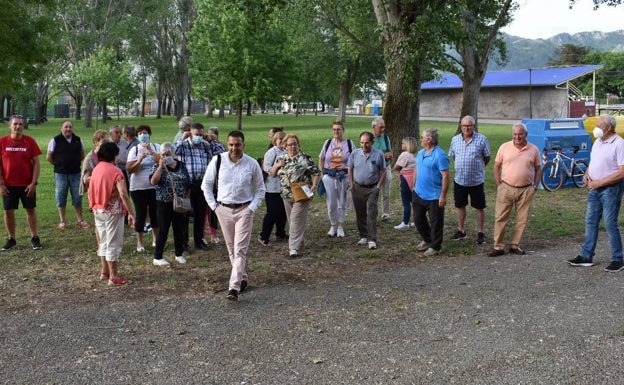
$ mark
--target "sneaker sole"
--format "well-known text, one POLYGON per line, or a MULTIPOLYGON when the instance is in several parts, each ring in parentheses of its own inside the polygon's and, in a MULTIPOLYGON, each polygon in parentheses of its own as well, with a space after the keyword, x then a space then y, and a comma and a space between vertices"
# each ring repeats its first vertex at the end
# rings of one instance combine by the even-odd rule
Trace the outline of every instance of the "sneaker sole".
POLYGON ((592 262, 582 263, 576 263, 568 262, 569 265, 575 267, 591 267, 595 265, 596 264, 592 262))
POLYGON ((623 266, 618 269, 612 269, 604 268, 604 271, 609 272, 616 272, 624 270, 624 266, 623 266))

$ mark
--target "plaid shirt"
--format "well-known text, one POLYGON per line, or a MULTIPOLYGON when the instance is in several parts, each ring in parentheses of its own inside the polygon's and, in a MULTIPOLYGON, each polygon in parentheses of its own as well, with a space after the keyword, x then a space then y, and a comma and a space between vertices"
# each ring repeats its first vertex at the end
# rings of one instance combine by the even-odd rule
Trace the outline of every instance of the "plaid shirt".
POLYGON ((186 165, 188 173, 192 181, 202 181, 204 174, 209 163, 213 156, 226 151, 222 144, 216 141, 208 142, 204 140, 200 144, 196 145, 192 143, 191 138, 184 139, 186 140, 176 142, 175 147, 175 151, 176 155, 180 156, 182 162, 186 165))
POLYGON ((461 133, 453 137, 451 143, 448 156, 454 158, 455 174, 455 182, 462 186, 469 187, 478 185, 484 183, 485 179, 485 158, 491 156, 489 143, 487 137, 475 131, 470 141, 466 143, 461 133))

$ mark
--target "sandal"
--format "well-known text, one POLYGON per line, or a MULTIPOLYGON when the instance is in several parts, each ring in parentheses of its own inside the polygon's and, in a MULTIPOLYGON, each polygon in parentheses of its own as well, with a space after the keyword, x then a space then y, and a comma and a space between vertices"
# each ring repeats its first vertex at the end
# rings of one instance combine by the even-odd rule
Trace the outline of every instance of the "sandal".
POLYGON ((59 226, 58 224, 58 229, 63 230, 67 229, 66 228, 66 223, 64 222, 60 222, 59 226))
POLYGON ((109 280, 110 277, 109 274, 105 273, 100 273, 100 275, 99 279, 102 280, 109 280))
POLYGON ((90 227, 89 223, 83 220, 77 222, 78 227, 84 229, 88 229, 90 227))
POLYGON ((108 286, 120 286, 125 285, 129 283, 129 280, 126 279, 121 277, 115 277, 117 278, 113 278, 109 279, 108 284, 108 286))

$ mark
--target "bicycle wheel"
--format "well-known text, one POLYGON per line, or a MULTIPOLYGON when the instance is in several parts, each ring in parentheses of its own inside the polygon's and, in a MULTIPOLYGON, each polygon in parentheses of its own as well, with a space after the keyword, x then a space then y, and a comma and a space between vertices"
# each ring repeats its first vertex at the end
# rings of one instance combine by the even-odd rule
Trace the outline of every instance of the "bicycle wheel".
POLYGON ((575 185, 580 188, 585 186, 585 183, 583 178, 588 166, 586 161, 582 160, 577 160, 579 161, 576 161, 573 167, 572 174, 572 178, 575 185))
POLYGON ((563 182, 563 170, 560 169, 556 163, 548 162, 543 166, 542 183, 543 187, 548 191, 556 191, 562 186, 563 182))

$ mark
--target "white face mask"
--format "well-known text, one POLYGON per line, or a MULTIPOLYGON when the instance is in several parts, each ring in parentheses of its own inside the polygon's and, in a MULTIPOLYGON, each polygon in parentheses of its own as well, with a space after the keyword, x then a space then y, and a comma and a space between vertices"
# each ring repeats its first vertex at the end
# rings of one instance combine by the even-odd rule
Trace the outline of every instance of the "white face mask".
POLYGON ((603 129, 599 128, 600 127, 595 127, 593 131, 593 136, 597 139, 601 139, 603 137, 604 133, 603 129))

